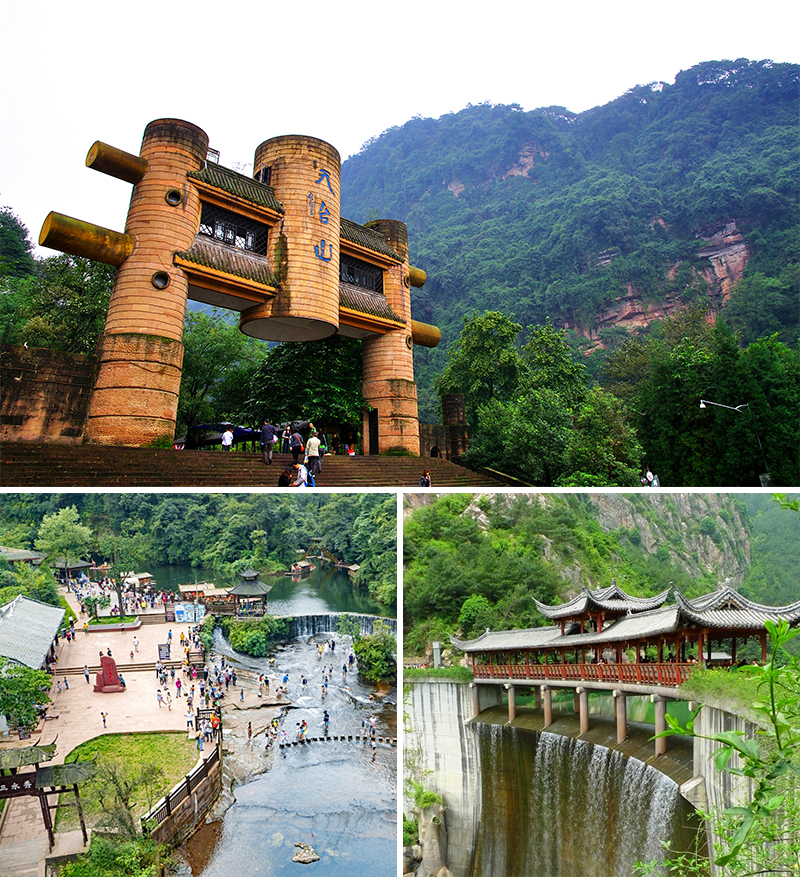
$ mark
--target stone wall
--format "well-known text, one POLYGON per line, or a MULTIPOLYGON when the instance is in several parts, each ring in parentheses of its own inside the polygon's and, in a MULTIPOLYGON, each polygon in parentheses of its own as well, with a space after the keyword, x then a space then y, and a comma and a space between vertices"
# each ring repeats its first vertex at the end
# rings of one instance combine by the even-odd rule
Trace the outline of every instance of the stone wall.
POLYGON ((78 444, 82 441, 85 419, 97 366, 96 357, 38 348, 25 348, 21 346, 0 345, 0 373, 2 377, 2 390, 0 394, 0 441, 39 441, 78 444))
MULTIPOLYGON (((151 838, 169 845, 178 845, 184 843, 202 823, 219 796, 222 786, 222 759, 217 759, 209 766, 207 775, 199 780, 192 779, 191 792, 177 804, 172 806, 171 812, 149 833, 151 838)), ((185 777, 170 793, 170 798, 188 782, 185 777)))
POLYGON ((447 863, 454 875, 470 875, 480 812, 480 771, 475 737, 467 722, 473 715, 472 688, 466 684, 437 679, 411 683, 405 704, 410 731, 406 730, 404 743, 405 773, 443 797, 445 806, 445 822, 447 833, 447 863))

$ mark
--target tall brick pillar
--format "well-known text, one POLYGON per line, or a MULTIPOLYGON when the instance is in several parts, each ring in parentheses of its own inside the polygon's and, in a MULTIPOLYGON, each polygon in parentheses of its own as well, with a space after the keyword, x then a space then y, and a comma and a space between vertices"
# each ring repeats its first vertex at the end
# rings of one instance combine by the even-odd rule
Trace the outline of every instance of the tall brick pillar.
POLYGON ((268 180, 284 209, 281 225, 270 233, 270 254, 273 267, 279 277, 280 291, 276 298, 243 311, 240 318, 240 329, 246 334, 273 341, 314 341, 334 335, 339 325, 340 155, 333 146, 316 138, 300 135, 288 135, 272 138, 260 144, 255 153, 254 173, 268 180))
MULTIPOLYGON (((413 345, 411 325, 410 278, 408 256, 407 228, 404 223, 392 220, 378 220, 368 225, 386 237, 390 245, 404 262, 384 272, 384 293, 391 308, 406 321, 406 329, 364 339, 362 350, 362 393, 369 405, 377 411, 378 453, 399 445, 417 456, 420 452, 417 394, 413 371, 413 345)), ((370 447, 370 414, 364 413, 364 447, 366 452, 370 447)))
POLYGON ((207 157, 208 137, 199 127, 181 120, 162 119, 151 122, 145 130, 140 156, 148 163, 143 177, 134 185, 125 232, 134 239, 134 251, 117 270, 104 333, 99 342, 99 369, 87 415, 84 441, 99 444, 147 445, 159 440, 173 440, 183 357, 182 336, 189 281, 183 271, 173 265, 174 252, 189 249, 199 226, 200 200, 197 191, 188 183, 187 172, 200 169, 207 157))

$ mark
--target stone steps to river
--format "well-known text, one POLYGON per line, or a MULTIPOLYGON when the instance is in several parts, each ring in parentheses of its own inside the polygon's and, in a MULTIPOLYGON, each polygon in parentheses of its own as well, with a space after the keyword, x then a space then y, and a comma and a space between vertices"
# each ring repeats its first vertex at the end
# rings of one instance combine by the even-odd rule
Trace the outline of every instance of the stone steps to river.
MULTIPOLYGON (((169 449, 139 448, 118 446, 72 445, 45 443, 12 442, 3 444, 1 454, 0 485, 7 487, 192 487, 276 487, 280 473, 292 462, 292 455, 276 454, 272 465, 265 465, 261 454, 256 452, 177 451, 169 449)), ((381 456, 332 456, 323 458, 323 470, 316 480, 318 490, 333 487, 356 487, 417 488, 422 468, 429 469, 434 487, 502 487, 499 481, 440 458, 424 458, 381 456)))
MULTIPOLYGON (((355 735, 331 735, 320 737, 312 737, 278 744, 280 749, 298 745, 315 742, 329 742, 336 741, 362 743, 368 743, 372 740, 369 736, 355 735)), ((386 744, 392 746, 397 746, 397 738, 387 738, 379 737, 375 739, 376 743, 386 744)))

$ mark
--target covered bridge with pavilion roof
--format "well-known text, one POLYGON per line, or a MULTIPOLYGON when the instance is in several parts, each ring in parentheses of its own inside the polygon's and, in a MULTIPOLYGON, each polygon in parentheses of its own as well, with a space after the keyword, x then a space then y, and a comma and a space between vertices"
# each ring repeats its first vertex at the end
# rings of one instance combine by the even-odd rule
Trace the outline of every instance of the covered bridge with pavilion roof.
MULTIPOLYGON (((583 700, 587 689, 605 689, 624 696, 625 692, 648 694, 655 699, 675 699, 677 687, 686 681, 695 667, 710 664, 712 644, 730 643, 730 665, 737 665, 737 650, 747 639, 758 639, 762 663, 767 657, 767 620, 776 624, 784 619, 792 626, 800 625, 800 600, 784 607, 771 607, 752 601, 726 585, 709 594, 691 600, 675 590, 673 604, 666 604, 667 592, 648 600, 656 604, 648 607, 645 600, 630 596, 614 585, 615 592, 584 590, 578 597, 556 607, 549 607, 544 614, 560 624, 530 629, 487 632, 469 641, 451 637, 452 644, 469 655, 475 684, 502 684, 509 692, 509 716, 515 716, 514 687, 536 687, 537 707, 544 694, 545 723, 549 725, 550 687, 573 687, 583 700), (646 654, 648 646, 657 651, 655 661, 646 654)), ((588 707, 581 701, 581 726, 588 728, 588 707)), ((624 707, 624 697, 617 701, 624 707)))

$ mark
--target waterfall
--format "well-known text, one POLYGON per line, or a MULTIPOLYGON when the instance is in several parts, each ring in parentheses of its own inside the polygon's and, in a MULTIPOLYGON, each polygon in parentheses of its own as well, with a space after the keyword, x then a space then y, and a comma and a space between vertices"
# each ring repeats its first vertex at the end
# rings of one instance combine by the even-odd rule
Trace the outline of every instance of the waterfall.
POLYGON ((395 637, 397 630, 397 620, 390 618, 364 614, 344 613, 337 614, 300 615, 288 617, 290 622, 290 639, 294 639, 322 634, 335 634, 338 628, 339 620, 343 618, 353 620, 359 624, 361 635, 373 634, 375 622, 382 622, 395 637))
POLYGON ((643 762, 597 744, 546 732, 538 733, 512 727, 475 723, 481 763, 481 816, 473 870, 474 875, 584 876, 633 874, 635 862, 661 861, 666 854, 660 840, 668 841, 675 850, 691 850, 695 827, 685 827, 692 808, 680 797, 677 783, 643 762))

